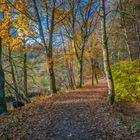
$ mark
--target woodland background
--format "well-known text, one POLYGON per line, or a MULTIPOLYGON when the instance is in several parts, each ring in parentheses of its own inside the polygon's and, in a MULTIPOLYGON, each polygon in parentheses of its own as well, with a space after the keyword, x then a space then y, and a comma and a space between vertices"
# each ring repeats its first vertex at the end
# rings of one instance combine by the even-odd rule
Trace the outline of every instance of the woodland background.
POLYGON ((140 53, 140 0, 79 0, 52 0, 48 1, 42 0, 20 0, 16 1, 12 0, 1 0, 0 3, 0 112, 6 112, 6 102, 10 102, 11 99, 14 98, 25 103, 30 102, 30 98, 39 95, 49 95, 53 93, 57 93, 59 94, 67 92, 78 87, 82 87, 87 81, 91 80, 91 85, 93 86, 98 83, 98 79, 106 76, 108 83, 109 100, 112 105, 115 99, 116 102, 123 101, 135 101, 139 99, 140 87, 139 63, 140 53))

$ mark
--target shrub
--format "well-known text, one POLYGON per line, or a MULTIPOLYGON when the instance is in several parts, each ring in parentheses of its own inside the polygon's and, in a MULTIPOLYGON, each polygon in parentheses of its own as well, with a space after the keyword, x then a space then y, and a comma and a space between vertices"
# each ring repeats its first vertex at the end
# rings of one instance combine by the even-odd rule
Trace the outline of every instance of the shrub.
POLYGON ((113 66, 112 69, 114 81, 115 87, 116 97, 116 101, 123 101, 121 100, 130 101, 134 101, 139 98, 140 92, 140 62, 137 60, 136 60, 132 62, 126 61, 121 62, 113 66))
POLYGON ((136 123, 132 126, 132 130, 137 131, 135 132, 140 132, 140 123, 136 123))

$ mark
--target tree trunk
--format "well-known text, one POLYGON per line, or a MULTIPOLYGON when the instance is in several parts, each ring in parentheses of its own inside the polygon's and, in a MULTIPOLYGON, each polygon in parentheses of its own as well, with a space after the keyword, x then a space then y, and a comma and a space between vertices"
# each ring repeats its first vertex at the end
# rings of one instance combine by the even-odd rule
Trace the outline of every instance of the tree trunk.
POLYGON ((6 112, 7 111, 5 99, 5 89, 4 91, 5 81, 4 74, 2 66, 2 40, 0 37, 0 114, 6 112))
POLYGON ((50 86, 51 94, 55 93, 58 91, 56 89, 55 78, 53 66, 52 54, 51 50, 50 52, 47 52, 48 66, 49 74, 50 82, 50 86))
MULTIPOLYGON (((66 66, 67 72, 69 87, 72 89, 75 89, 74 81, 73 77, 74 79, 73 72, 72 64, 68 62, 68 60, 67 58, 65 62, 66 66)), ((63 36, 61 31, 62 45, 63 43, 64 53, 66 56, 66 51, 64 43, 64 41, 63 36)))
POLYGON ((13 62, 12 58, 10 46, 8 47, 8 51, 9 55, 8 53, 9 57, 9 61, 11 72, 12 80, 15 91, 15 94, 17 101, 20 99, 18 90, 17 83, 14 70, 13 64, 12 60, 13 62))
POLYGON ((124 31, 125 40, 128 53, 130 61, 132 61, 132 56, 130 46, 128 42, 128 38, 126 26, 125 15, 124 10, 125 12, 124 6, 123 8, 122 0, 119 0, 120 5, 120 9, 122 13, 121 14, 121 20, 124 31))
POLYGON ((133 26, 135 33, 138 44, 138 57, 140 60, 140 37, 138 31, 138 25, 134 23, 133 26))
POLYGON ((100 83, 98 82, 98 78, 96 70, 95 71, 95 76, 96 84, 100 83))
POLYGON ((73 64, 70 64, 71 75, 73 84, 74 90, 76 87, 76 83, 74 71, 73 64))
POLYGON ((92 63, 92 86, 94 86, 94 74, 95 76, 94 71, 94 65, 92 63))
POLYGON ((76 58, 80 60, 78 60, 79 64, 79 87, 82 88, 83 84, 83 59, 85 47, 85 39, 84 39, 82 48, 81 53, 79 58, 76 58))
POLYGON ((75 87, 74 84, 74 80, 73 77, 74 79, 73 74, 72 64, 69 64, 69 73, 71 85, 72 89, 76 88, 75 87))
POLYGON ((78 87, 82 88, 83 78, 83 62, 82 58, 80 58, 79 63, 79 83, 78 87))
POLYGON ((53 8, 52 6, 53 10, 52 8, 51 22, 51 27, 49 35, 49 47, 48 45, 49 49, 49 52, 47 56, 47 57, 50 61, 50 63, 48 64, 50 64, 49 68, 50 82, 50 86, 52 93, 56 93, 57 92, 55 78, 54 70, 53 63, 53 49, 52 51, 53 45, 53 39, 54 25, 54 20, 55 16, 54 18, 55 14, 55 2, 57 1, 53 0, 53 8))
MULTIPOLYGON (((140 32, 139 25, 135 22, 133 22, 134 34, 135 32, 136 39, 138 43, 138 51, 137 49, 138 53, 137 51, 138 55, 135 57, 138 58, 140 59, 140 39, 139 30, 140 32)), ((133 6, 133 13, 131 14, 136 15, 137 15, 137 13, 135 9, 135 6, 133 6)))
POLYGON ((91 62, 92 74, 92 86, 94 86, 94 75, 95 77, 94 71, 95 73, 94 69, 94 65, 92 61, 91 62))
POLYGON ((105 10, 106 12, 105 5, 105 0, 101 0, 101 6, 102 22, 103 38, 102 37, 103 41, 102 50, 103 50, 103 54, 104 70, 105 72, 108 85, 108 89, 109 99, 110 104, 113 104, 114 103, 115 95, 114 87, 114 83, 111 70, 109 59, 108 46, 108 40, 106 28, 106 15, 105 10))
POLYGON ((66 63, 67 75, 69 86, 72 90, 73 88, 71 78, 70 74, 70 70, 69 65, 66 59, 66 63))
POLYGON ((132 56, 129 44, 128 43, 128 39, 126 27, 124 27, 124 33, 126 45, 129 57, 129 60, 132 61, 132 56))
POLYGON ((48 48, 47 46, 43 30, 43 26, 41 22, 40 16, 39 15, 39 11, 37 7, 37 4, 35 0, 32 0, 35 11, 38 21, 40 36, 43 44, 46 50, 46 53, 48 61, 49 76, 50 78, 50 87, 51 93, 55 93, 57 92, 56 88, 55 79, 54 69, 53 69, 52 50, 53 37, 54 25, 55 8, 55 4, 56 0, 53 0, 52 14, 51 17, 51 27, 49 35, 49 44, 48 48))
MULTIPOLYGON (((54 67, 50 68, 49 69, 50 83, 51 93, 56 93, 57 92, 55 84, 55 77, 53 69, 53 68, 54 67)), ((52 65, 53 65, 53 64, 52 63, 52 65)))
POLYGON ((98 84, 98 80, 97 73, 95 67, 95 63, 92 57, 91 59, 91 63, 92 75, 92 86, 94 86, 94 82, 96 79, 96 84, 98 84))
POLYGON ((28 91, 27 78, 27 54, 25 50, 24 55, 24 61, 23 65, 24 77, 24 89, 26 97, 28 97, 28 91))

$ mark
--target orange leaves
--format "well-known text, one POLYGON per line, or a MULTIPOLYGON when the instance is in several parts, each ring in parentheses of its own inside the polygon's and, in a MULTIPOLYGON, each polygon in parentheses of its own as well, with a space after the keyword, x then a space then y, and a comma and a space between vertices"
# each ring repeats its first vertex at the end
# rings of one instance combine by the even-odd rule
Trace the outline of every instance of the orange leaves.
POLYGON ((32 50, 29 48, 25 48, 25 47, 22 49, 24 53, 26 53, 32 50))
POLYGON ((0 0, 0 12, 3 13, 9 9, 8 1, 6 0, 0 0))
POLYGON ((57 23, 58 22, 64 19, 67 15, 71 13, 73 11, 71 9, 66 11, 64 11, 60 9, 55 12, 57 18, 56 19, 57 23))
POLYGON ((9 41, 9 32, 8 34, 9 30, 8 32, 10 25, 10 20, 11 19, 7 18, 3 20, 2 21, 2 22, 0 26, 1 31, 0 32, 0 36, 5 39, 9 41))
POLYGON ((3 31, 4 30, 8 29, 10 25, 10 18, 6 17, 8 18, 5 18, 4 21, 3 19, 1 24, 0 27, 3 31))
POLYGON ((4 39, 8 41, 10 40, 9 33, 10 26, 11 22, 11 15, 8 7, 6 7, 8 6, 3 4, 4 11, 2 12, 6 14, 5 15, 4 17, 1 17, 0 30, 1 28, 0 32, 0 36, 4 39), (5 10, 6 8, 6 12, 5 10))
POLYGON ((49 3, 50 2, 45 0, 43 3, 45 4, 43 5, 48 5, 49 3))
POLYGON ((22 40, 19 38, 13 38, 10 42, 10 49, 13 50, 17 50, 17 49, 22 47, 22 51, 25 52, 25 53, 30 51, 30 48, 27 48, 22 45, 22 40))
POLYGON ((4 29, 2 29, 0 33, 0 35, 1 37, 9 40, 9 35, 8 37, 9 33, 8 35, 8 30, 4 29))
POLYGON ((1 12, 0 21, 0 37, 2 38, 2 42, 4 47, 9 47, 12 51, 17 50, 20 48, 23 52, 27 52, 30 51, 29 48, 24 48, 24 45, 23 40, 25 41, 31 38, 35 38, 36 34, 35 35, 35 31, 30 32, 31 28, 33 31, 34 26, 35 26, 33 22, 29 20, 29 19, 26 15, 30 15, 29 10, 30 12, 30 6, 28 2, 26 1, 21 0, 17 0, 9 1, 9 2, 6 0, 0 0, 0 14, 1 12), (11 5, 12 3, 13 5, 12 7, 11 5), (28 13, 25 15, 24 13, 28 13), (11 1, 11 4, 10 3, 11 1))
POLYGON ((13 38, 10 42, 10 49, 13 50, 17 50, 18 48, 22 48, 22 51, 25 53, 30 51, 31 49, 30 48, 26 48, 22 43, 22 40, 19 38, 13 38))
POLYGON ((17 12, 19 11, 17 10, 18 8, 21 12, 24 8, 26 3, 24 1, 18 0, 18 3, 17 0, 15 0, 15 7, 17 8, 13 9, 17 12))
POLYGON ((10 47, 13 51, 14 50, 19 48, 20 40, 19 38, 14 38, 14 40, 13 38, 11 42, 10 40, 10 47))

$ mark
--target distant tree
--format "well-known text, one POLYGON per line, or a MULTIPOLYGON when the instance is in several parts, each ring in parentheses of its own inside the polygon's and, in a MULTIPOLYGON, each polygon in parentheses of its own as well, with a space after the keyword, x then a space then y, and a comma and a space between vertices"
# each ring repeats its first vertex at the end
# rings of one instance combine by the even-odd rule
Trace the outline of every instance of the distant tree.
POLYGON ((96 13, 97 8, 98 6, 98 2, 95 0, 91 0, 85 1, 79 0, 81 1, 68 1, 67 8, 71 9, 72 12, 67 16, 66 20, 67 21, 63 24, 66 31, 67 36, 72 42, 75 53, 76 59, 77 57, 78 67, 78 71, 79 75, 77 87, 81 87, 83 86, 83 68, 84 58, 83 60, 84 53, 86 49, 86 44, 90 36, 96 27, 97 23, 97 19, 98 17, 96 13))

